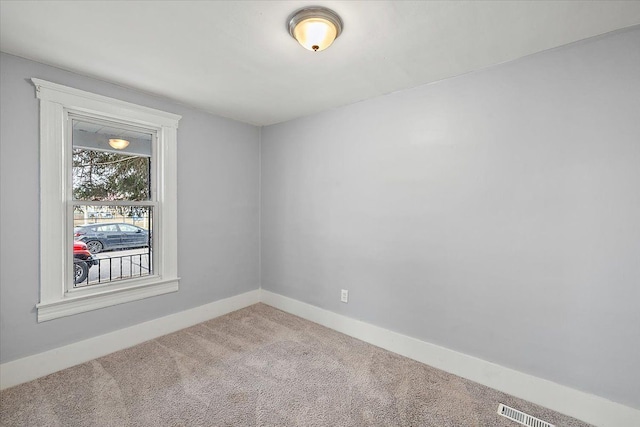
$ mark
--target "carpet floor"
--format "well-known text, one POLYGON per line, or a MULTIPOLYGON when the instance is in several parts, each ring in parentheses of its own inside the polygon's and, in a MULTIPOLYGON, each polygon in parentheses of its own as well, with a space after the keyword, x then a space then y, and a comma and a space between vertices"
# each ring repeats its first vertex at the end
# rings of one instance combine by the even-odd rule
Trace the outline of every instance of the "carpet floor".
POLYGON ((257 304, 238 311, 0 392, 0 425, 5 426, 438 426, 518 427, 517 423, 496 415, 498 404, 503 403, 559 426, 582 427, 587 424, 379 348, 263 304, 257 304))

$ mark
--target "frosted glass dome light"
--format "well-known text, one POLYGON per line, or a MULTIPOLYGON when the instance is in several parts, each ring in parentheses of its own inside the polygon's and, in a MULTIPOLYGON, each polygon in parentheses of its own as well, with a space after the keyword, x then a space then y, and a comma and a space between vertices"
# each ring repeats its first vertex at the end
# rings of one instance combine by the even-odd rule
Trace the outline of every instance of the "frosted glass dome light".
POLYGON ((120 150, 125 148, 129 145, 129 141, 128 140, 120 139, 109 139, 109 144, 112 148, 120 150))
POLYGON ((329 47, 342 31, 343 25, 341 18, 336 13, 329 9, 321 7, 311 7, 301 9, 295 12, 289 17, 287 25, 290 35, 300 43, 305 48, 312 51, 321 51, 329 47))

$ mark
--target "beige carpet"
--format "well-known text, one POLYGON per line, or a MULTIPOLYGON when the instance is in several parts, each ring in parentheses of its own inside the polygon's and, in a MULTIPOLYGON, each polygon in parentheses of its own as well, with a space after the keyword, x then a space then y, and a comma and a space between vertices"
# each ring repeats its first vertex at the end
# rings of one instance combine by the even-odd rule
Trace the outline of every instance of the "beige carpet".
POLYGON ((1 392, 1 426, 439 426, 519 426, 515 422, 499 417, 496 412, 499 401, 560 426, 570 427, 587 426, 578 421, 381 349, 262 304, 258 304, 236 312, 1 392))

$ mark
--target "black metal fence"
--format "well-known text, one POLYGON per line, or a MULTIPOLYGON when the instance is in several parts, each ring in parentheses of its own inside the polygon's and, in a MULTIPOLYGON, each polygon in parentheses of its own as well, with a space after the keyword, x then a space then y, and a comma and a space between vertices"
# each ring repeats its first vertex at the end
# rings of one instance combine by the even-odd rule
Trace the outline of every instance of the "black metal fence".
POLYGON ((143 253, 123 255, 111 256, 103 258, 94 258, 93 263, 84 261, 75 260, 74 262, 80 264, 80 268, 84 268, 81 263, 85 263, 88 269, 85 277, 80 276, 81 280, 78 281, 78 273, 76 273, 76 282, 73 287, 83 287, 89 285, 103 284, 126 279, 145 276, 152 274, 152 260, 151 251, 143 253))

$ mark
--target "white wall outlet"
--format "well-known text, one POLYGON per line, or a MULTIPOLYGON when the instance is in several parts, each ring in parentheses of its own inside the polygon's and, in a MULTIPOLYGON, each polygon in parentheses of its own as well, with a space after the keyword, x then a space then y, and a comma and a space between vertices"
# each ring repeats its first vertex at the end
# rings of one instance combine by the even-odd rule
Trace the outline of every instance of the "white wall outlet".
POLYGON ((342 289, 341 292, 341 302, 346 303, 348 302, 348 290, 342 289))

